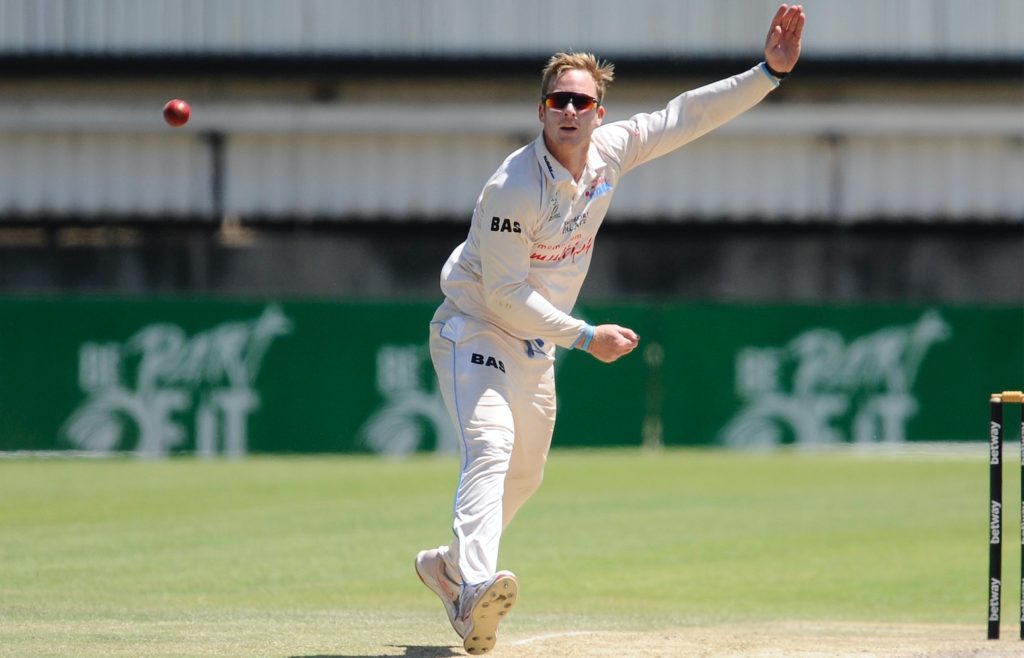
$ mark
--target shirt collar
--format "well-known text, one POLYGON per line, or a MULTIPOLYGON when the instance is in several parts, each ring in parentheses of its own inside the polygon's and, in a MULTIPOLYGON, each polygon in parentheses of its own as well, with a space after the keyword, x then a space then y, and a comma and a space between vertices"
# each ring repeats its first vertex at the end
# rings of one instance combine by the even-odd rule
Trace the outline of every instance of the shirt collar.
MULTIPOLYGON (((549 181, 556 184, 563 182, 574 182, 572 175, 548 150, 542 133, 535 141, 535 153, 542 171, 549 181)), ((607 166, 593 142, 588 147, 587 165, 581 180, 587 179, 589 174, 607 166)))

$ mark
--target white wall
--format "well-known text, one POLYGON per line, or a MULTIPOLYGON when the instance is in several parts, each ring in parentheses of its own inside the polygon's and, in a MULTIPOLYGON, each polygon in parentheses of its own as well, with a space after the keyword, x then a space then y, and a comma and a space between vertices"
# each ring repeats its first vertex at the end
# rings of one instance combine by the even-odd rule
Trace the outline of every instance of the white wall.
MULTIPOLYGON (((158 111, 141 108, 45 104, 18 108, 0 106, 0 215, 19 217, 74 215, 107 218, 142 216, 208 216, 216 209, 211 181, 214 161, 207 134, 223 133, 223 213, 269 220, 447 219, 468 217, 483 183, 507 154, 538 133, 537 116, 518 106, 480 104, 476 106, 347 104, 331 106, 224 104, 199 108, 186 128, 172 130, 161 123, 158 111)), ((1018 106, 880 104, 767 104, 680 150, 631 174, 618 192, 608 221, 663 219, 682 221, 737 220, 854 222, 868 220, 1024 221, 1024 126, 1018 106)), ((643 108, 623 107, 608 119, 623 118, 643 108)))
MULTIPOLYGON (((120 54, 146 52, 171 53, 408 54, 545 54, 566 48, 591 49, 607 55, 744 55, 758 48, 777 3, 773 0, 515 0, 83 0, 0 0, 0 53, 120 54)), ((812 27, 805 36, 808 56, 903 57, 1019 57, 1024 55, 1024 3, 1019 0, 803 0, 812 27)))

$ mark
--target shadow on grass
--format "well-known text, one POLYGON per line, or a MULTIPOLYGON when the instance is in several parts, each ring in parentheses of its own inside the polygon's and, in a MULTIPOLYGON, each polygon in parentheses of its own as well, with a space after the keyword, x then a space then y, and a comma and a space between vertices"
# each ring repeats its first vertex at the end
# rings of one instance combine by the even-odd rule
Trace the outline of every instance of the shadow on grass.
MULTIPOLYGON (((445 658, 464 655, 462 653, 456 652, 454 647, 446 646, 413 646, 393 645, 395 648, 404 649, 404 653, 399 655, 409 658, 445 658)), ((392 658, 397 654, 379 655, 327 655, 305 656, 292 656, 289 658, 392 658)))

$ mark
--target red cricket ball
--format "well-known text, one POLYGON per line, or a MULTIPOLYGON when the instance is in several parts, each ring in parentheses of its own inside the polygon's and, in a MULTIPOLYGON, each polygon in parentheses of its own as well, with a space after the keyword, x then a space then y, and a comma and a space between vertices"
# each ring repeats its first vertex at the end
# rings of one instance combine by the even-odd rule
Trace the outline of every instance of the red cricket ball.
POLYGON ((179 99, 172 99, 166 103, 163 109, 163 117, 167 124, 174 127, 179 127, 184 125, 189 120, 191 112, 189 105, 186 101, 179 99))

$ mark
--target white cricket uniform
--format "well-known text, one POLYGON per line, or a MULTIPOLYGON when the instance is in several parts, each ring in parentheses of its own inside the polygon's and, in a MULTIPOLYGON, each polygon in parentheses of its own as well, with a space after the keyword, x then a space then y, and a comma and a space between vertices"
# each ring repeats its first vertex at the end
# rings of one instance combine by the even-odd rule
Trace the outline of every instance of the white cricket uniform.
POLYGON ((577 182, 547 149, 542 136, 509 156, 487 182, 477 201, 466 241, 455 249, 440 273, 445 299, 431 321, 430 351, 445 403, 461 439, 461 473, 454 506, 453 538, 445 557, 450 573, 469 585, 484 582, 496 572, 500 533, 540 483, 553 431, 556 407, 554 373, 555 346, 572 347, 586 324, 570 315, 587 272, 598 232, 621 177, 637 166, 677 149, 755 106, 779 83, 761 64, 741 74, 679 95, 662 110, 599 126, 593 133, 585 170, 577 182))

